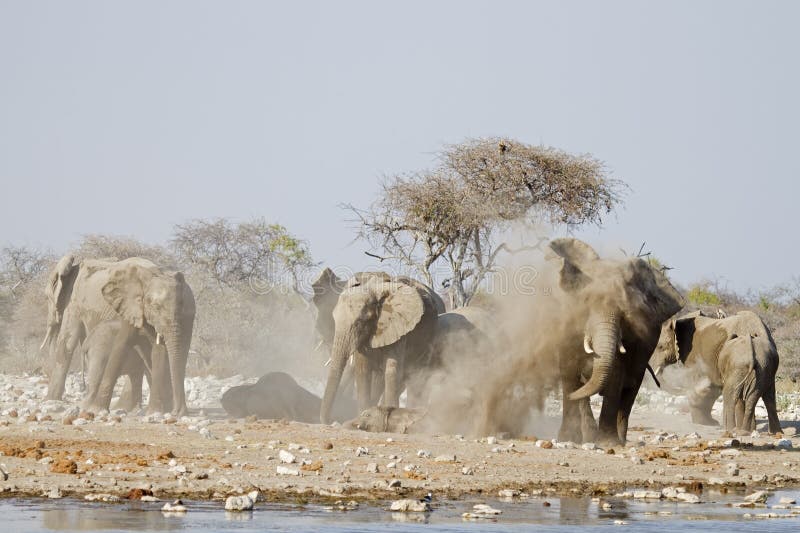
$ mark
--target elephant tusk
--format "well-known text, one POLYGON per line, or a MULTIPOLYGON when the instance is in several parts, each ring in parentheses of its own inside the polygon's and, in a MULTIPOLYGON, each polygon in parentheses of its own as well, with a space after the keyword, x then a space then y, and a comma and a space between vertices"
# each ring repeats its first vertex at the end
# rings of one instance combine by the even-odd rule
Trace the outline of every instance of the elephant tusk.
POLYGON ((353 365, 354 363, 354 354, 351 354, 349 358, 349 365, 353 365))
POLYGON ((654 371, 652 367, 648 364, 646 368, 650 373, 654 381, 658 387, 659 388, 661 388, 661 385, 659 381, 656 376, 658 371, 654 371))
POLYGON ((660 375, 663 369, 661 366, 656 369, 655 368, 654 375, 656 376, 660 375))
POLYGON ((46 336, 40 346, 39 348, 40 352, 48 342, 50 339, 52 330, 53 329, 49 328, 46 334, 46 336))
POLYGON ((159 333, 157 333, 156 338, 156 344, 159 345, 163 344, 163 336, 159 333))
POLYGON ((625 354, 627 353, 625 348, 620 342, 619 351, 621 354, 625 354))
POLYGON ((324 367, 328 367, 331 363, 332 362, 332 358, 328 358, 328 360, 324 363, 324 367))
POLYGON ((595 352, 591 346, 590 340, 588 336, 584 336, 584 342, 583 344, 584 350, 587 354, 591 354, 595 352))
POLYGON ((324 341, 321 338, 312 350, 315 352, 319 351, 320 347, 322 346, 324 341))

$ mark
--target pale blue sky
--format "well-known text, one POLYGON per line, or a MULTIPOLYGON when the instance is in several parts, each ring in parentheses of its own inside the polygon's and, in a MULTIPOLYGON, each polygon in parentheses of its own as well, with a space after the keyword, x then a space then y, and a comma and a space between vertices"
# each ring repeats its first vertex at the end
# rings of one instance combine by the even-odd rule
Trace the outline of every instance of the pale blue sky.
POLYGON ((337 203, 370 204, 380 175, 430 166, 431 151, 466 137, 501 135, 596 155, 632 187, 625 207, 600 230, 582 231, 591 242, 634 249, 643 241, 670 265, 678 282, 719 275, 736 287, 767 287, 797 275, 800 256, 796 210, 800 161, 796 154, 800 119, 800 3, 711 1, 387 2, 45 2, 0 0, 0 242, 64 248, 87 232, 126 234, 156 242, 166 240, 173 224, 195 217, 268 218, 309 240, 317 259, 359 268, 371 265, 360 244, 349 246, 353 235, 337 203))

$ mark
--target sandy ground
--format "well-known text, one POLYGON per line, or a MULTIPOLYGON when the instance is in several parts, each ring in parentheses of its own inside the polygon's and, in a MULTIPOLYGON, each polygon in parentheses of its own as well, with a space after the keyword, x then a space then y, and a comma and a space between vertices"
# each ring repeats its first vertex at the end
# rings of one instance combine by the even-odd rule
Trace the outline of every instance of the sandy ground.
POLYGON ((489 437, 473 439, 450 435, 406 435, 375 433, 284 421, 227 420, 207 397, 230 384, 213 381, 205 393, 190 383, 193 415, 176 420, 170 416, 137 416, 115 411, 94 417, 78 412, 70 401, 42 402, 46 384, 41 377, 0 376, 0 469, 0 496, 55 496, 138 497, 151 492, 158 498, 220 499, 258 488, 268 500, 297 501, 321 501, 333 499, 380 500, 421 496, 429 491, 442 498, 497 494, 501 489, 519 490, 528 494, 549 493, 607 494, 634 488, 658 489, 682 486, 695 493, 700 487, 729 490, 800 486, 800 438, 796 437, 798 412, 796 396, 783 413, 784 435, 755 434, 733 440, 718 428, 691 424, 679 398, 644 394, 651 402, 638 402, 632 418, 627 447, 606 448, 553 441, 558 422, 556 404, 532 424, 538 434, 519 439, 489 437))

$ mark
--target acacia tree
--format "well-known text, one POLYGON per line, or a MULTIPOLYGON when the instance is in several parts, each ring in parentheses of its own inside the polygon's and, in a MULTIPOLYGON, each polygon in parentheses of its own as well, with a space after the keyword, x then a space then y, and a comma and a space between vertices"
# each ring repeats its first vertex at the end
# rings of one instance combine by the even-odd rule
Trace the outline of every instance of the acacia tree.
POLYGON ((299 290, 299 279, 303 271, 314 266, 307 243, 291 235, 286 228, 278 224, 269 224, 263 218, 237 224, 225 219, 211 220, 195 220, 176 226, 171 244, 181 263, 205 270, 218 284, 225 286, 236 286, 249 283, 255 291, 266 290, 270 285, 283 281, 288 275, 292 289, 299 290))
POLYGON ((380 253, 365 252, 381 261, 394 261, 414 269, 429 285, 434 286, 433 266, 438 263, 445 264, 450 276, 442 284, 450 289, 453 308, 467 305, 486 276, 495 270, 499 253, 534 248, 529 246, 513 249, 505 242, 499 242, 498 235, 513 222, 533 223, 542 221, 572 227, 590 223, 601 224, 603 216, 611 212, 620 200, 624 184, 610 177, 602 163, 589 155, 574 155, 554 148, 530 145, 503 138, 470 139, 460 144, 447 146, 438 154, 438 164, 433 170, 392 176, 384 180, 379 197, 368 209, 359 209, 351 205, 343 206, 357 216, 358 235, 380 253))

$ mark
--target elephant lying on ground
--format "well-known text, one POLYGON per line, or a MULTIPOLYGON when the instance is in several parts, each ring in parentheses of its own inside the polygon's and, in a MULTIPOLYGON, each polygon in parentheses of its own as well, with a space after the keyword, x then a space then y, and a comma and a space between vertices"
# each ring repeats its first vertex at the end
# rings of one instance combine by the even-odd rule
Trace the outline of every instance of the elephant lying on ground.
MULTIPOLYGON (((288 374, 281 372, 271 372, 263 376, 254 384, 231 387, 222 395, 221 402, 224 409, 232 417, 238 418, 252 416, 264 419, 285 419, 308 423, 318 423, 321 404, 321 399, 301 386, 288 374)), ((343 394, 333 405, 331 417, 335 420, 341 422, 351 418, 357 413, 356 402, 343 394)))
MULTIPOLYGON (((86 338, 82 344, 86 365, 87 387, 82 406, 88 408, 96 403, 96 396, 105 372, 115 339, 124 325, 121 320, 110 320, 98 324, 86 338)), ((129 379, 118 402, 114 407, 130 411, 141 407, 143 376, 148 380, 148 387, 152 387, 151 362, 150 357, 153 341, 143 333, 138 333, 133 336, 128 352, 123 355, 123 360, 116 377, 127 376, 129 379)), ((169 379, 167 376, 162 386, 169 387, 169 379)))
POLYGON ((375 406, 363 411, 358 417, 345 423, 343 427, 350 429, 356 429, 370 432, 405 433, 427 433, 426 411, 419 409, 411 409, 379 406, 375 406))
POLYGON ((755 430, 755 405, 762 398, 768 413, 769 431, 775 433, 781 430, 776 408, 775 377, 780 359, 770 331, 757 314, 743 310, 735 315, 720 319, 707 317, 695 312, 667 322, 663 325, 658 345, 651 359, 651 364, 659 374, 666 366, 681 361, 689 371, 691 386, 689 397, 693 422, 708 425, 719 425, 711 416, 712 406, 722 392, 723 398, 723 422, 726 430, 748 432, 755 430))

